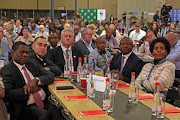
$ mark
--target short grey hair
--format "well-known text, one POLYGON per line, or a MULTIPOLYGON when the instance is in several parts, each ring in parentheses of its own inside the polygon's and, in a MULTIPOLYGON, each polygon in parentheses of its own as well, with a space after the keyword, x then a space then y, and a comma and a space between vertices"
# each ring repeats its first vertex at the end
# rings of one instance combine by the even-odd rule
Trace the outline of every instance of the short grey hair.
POLYGON ((66 28, 62 30, 61 33, 61 37, 64 33, 64 32, 68 31, 72 32, 72 33, 74 37, 74 33, 73 30, 69 28, 66 28))

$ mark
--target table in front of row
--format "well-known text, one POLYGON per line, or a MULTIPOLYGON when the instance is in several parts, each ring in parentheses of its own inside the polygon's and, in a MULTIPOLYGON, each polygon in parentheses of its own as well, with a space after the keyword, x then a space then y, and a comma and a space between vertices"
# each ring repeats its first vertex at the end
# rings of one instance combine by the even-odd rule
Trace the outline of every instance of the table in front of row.
POLYGON ((78 114, 78 111, 82 111, 95 110, 103 110, 99 106, 90 99, 86 100, 66 100, 65 101, 64 96, 73 96, 84 95, 84 93, 79 90, 79 89, 74 86, 77 89, 71 90, 56 90, 56 87, 59 86, 73 86, 71 85, 73 84, 68 81, 59 81, 61 82, 55 81, 54 83, 48 86, 48 88, 51 93, 62 106, 63 107, 67 109, 73 116, 74 117, 78 120, 114 120, 111 116, 107 115, 101 116, 89 116, 83 117, 78 114))
MULTIPOLYGON (((93 119, 94 120, 99 119, 97 120, 103 119, 110 120, 108 119, 113 119, 113 118, 117 120, 121 119, 124 120, 138 119, 139 120, 152 120, 155 118, 151 115, 152 99, 142 100, 138 100, 140 101, 137 105, 133 105, 128 102, 128 98, 129 88, 118 88, 118 89, 115 96, 114 110, 113 113, 110 113, 110 116, 101 116, 85 117, 81 117, 77 112, 77 111, 94 110, 100 110, 102 109, 103 93, 101 92, 97 92, 96 90, 96 97, 91 100, 76 100, 68 101, 64 99, 64 96, 68 96, 83 95, 85 94, 86 96, 86 89, 81 90, 81 91, 77 89, 76 90, 64 91, 59 91, 55 90, 55 87, 58 86, 66 86, 71 85, 73 84, 67 81, 65 82, 55 82, 51 85, 49 85, 49 89, 50 91, 55 97, 62 106, 68 109, 75 118, 79 120, 80 119, 84 119, 89 120, 93 119)), ((164 120, 178 120, 180 117, 180 113, 168 113, 170 114, 165 114, 165 116, 164 120)), ((81 89, 80 87, 80 83, 74 82, 73 83, 77 88, 81 89)), ((173 106, 167 103, 166 103, 165 107, 173 107, 173 106)), ((146 92, 144 92, 140 90, 140 94, 142 94, 146 92)), ((120 83, 125 83, 122 81, 117 81, 120 83)))

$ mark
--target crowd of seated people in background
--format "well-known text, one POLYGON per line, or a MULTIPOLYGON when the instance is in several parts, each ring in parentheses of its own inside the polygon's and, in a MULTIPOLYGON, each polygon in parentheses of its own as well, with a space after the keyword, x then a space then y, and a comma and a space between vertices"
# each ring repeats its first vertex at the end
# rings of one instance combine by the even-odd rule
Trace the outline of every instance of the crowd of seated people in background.
MULTIPOLYGON (((135 72, 136 83, 140 85, 142 90, 153 93, 155 90, 155 86, 154 81, 158 81, 160 84, 160 91, 166 95, 169 87, 172 86, 175 78, 180 78, 180 31, 180 23, 175 24, 173 23, 165 24, 158 18, 153 21, 150 26, 146 27, 146 24, 143 20, 139 21, 134 17, 130 17, 130 23, 123 18, 123 20, 115 18, 111 19, 111 21, 104 20, 95 22, 91 21, 86 22, 82 21, 80 17, 75 16, 73 19, 67 20, 63 18, 59 20, 57 19, 51 20, 50 17, 44 18, 45 17, 40 18, 38 22, 31 19, 17 20, 16 21, 12 20, 3 19, 3 21, 0 25, 0 68, 3 83, 0 79, 0 105, 3 97, 8 111, 12 120, 20 120, 28 116, 28 111, 32 114, 29 118, 30 120, 32 116, 35 120, 41 119, 46 114, 44 120, 48 120, 52 115, 47 98, 49 96, 49 92, 47 89, 47 85, 53 83, 54 76, 60 76, 64 71, 64 66, 66 62, 72 65, 72 71, 77 71, 78 63, 78 58, 81 57, 84 61, 84 55, 88 55, 88 62, 90 65, 94 58, 95 66, 95 71, 101 71, 105 72, 107 68, 107 62, 110 62, 110 67, 111 73, 118 73, 119 77, 119 80, 129 83, 131 82, 131 72, 135 72), (133 50, 136 43, 139 47, 139 54, 143 54, 146 53, 153 58, 152 62, 148 63, 143 62, 133 50), (38 94, 39 98, 34 98, 33 96, 38 94), (40 107, 36 100, 36 99, 41 102, 40 107), (68 61, 67 61, 66 56, 68 56, 68 61)), ((7 116, 3 116, 5 120, 7 116)), ((123 13, 125 18, 126 13, 123 13)), ((6 112, 5 108, 2 110, 6 112)))

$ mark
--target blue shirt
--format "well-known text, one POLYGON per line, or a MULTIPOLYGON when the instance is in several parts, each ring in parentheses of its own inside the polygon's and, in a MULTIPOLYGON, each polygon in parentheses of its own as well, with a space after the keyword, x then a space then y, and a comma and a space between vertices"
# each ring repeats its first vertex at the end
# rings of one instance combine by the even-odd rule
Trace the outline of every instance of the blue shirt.
POLYGON ((0 45, 1 47, 1 52, 0 59, 3 60, 4 60, 4 64, 8 64, 9 62, 9 57, 8 56, 11 51, 11 47, 7 41, 5 41, 7 40, 2 38, 1 41, 0 45))
POLYGON ((168 60, 174 60, 175 62, 176 70, 180 70, 180 40, 178 40, 178 42, 172 47, 170 52, 168 56, 165 58, 168 60))
POLYGON ((88 44, 82 39, 89 51, 90 52, 94 51, 93 50, 92 45, 91 47, 92 41, 90 41, 90 44, 88 44))
POLYGON ((36 34, 39 30, 38 26, 36 26, 34 30, 30 27, 29 28, 29 32, 33 34, 36 34))

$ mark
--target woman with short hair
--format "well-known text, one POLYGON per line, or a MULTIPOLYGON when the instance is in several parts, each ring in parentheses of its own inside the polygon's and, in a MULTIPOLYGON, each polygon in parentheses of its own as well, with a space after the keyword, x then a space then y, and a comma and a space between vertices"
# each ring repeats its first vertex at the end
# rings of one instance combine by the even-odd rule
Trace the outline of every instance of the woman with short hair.
POLYGON ((171 61, 166 60, 166 56, 169 54, 170 50, 170 45, 168 41, 164 38, 158 38, 154 40, 153 40, 150 45, 150 51, 151 53, 154 57, 154 61, 151 63, 149 63, 145 64, 136 80, 137 83, 141 84, 141 85, 143 89, 144 90, 148 92, 154 92, 155 90, 155 82, 159 82, 160 84, 160 91, 166 95, 169 87, 172 86, 175 78, 175 67, 174 63, 170 62, 171 61))

